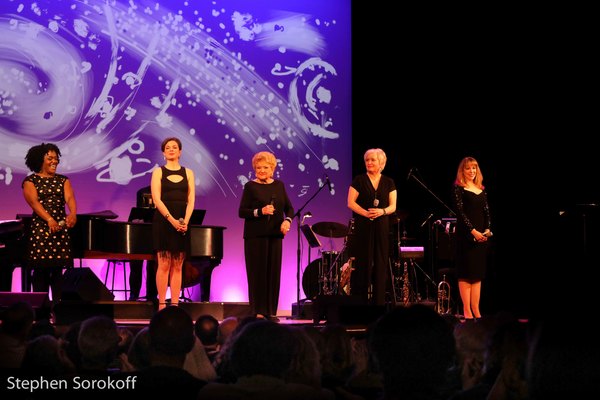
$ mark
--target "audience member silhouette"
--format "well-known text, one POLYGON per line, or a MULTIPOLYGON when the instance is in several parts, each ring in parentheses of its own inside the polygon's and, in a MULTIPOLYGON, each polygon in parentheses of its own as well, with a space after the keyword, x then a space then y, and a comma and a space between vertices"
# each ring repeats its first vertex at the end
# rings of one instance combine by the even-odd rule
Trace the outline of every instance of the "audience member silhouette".
POLYGON ((140 370, 148 367, 151 365, 150 356, 150 341, 149 328, 147 327, 140 329, 134 337, 128 351, 128 361, 135 370, 140 370))
POLYGON ((196 320, 194 326, 195 335, 201 342, 211 362, 217 350, 217 339, 219 327, 219 321, 213 316, 209 314, 202 314, 196 320))
MULTIPOLYGON (((493 328, 488 324, 483 323, 483 318, 476 323, 472 321, 457 324, 453 332, 456 344, 456 359, 457 377, 460 382, 459 387, 459 392, 472 391, 475 386, 477 390, 484 398, 491 386, 490 381, 484 385, 480 385, 484 370, 484 361, 486 352, 493 328)), ((464 397, 453 397, 457 399, 464 397)), ((491 320, 486 317, 486 321, 491 320)))
POLYGON ((15 302, 9 306, 3 313, 1 317, 0 332, 0 368, 2 370, 19 368, 26 350, 27 339, 32 328, 35 318, 35 312, 32 306, 26 302, 15 302))
POLYGON ((383 394, 383 380, 382 375, 378 368, 377 363, 369 350, 367 338, 353 337, 352 342, 353 356, 355 367, 354 372, 346 384, 346 389, 351 393, 360 397, 364 400, 378 400, 382 398, 383 394))
POLYGON ((345 387, 347 383, 354 371, 355 366, 353 358, 353 352, 351 338, 344 326, 337 324, 332 324, 324 327, 321 331, 325 344, 324 348, 325 352, 322 358, 323 368, 322 381, 324 387, 334 390, 345 387))
POLYGON ((291 327, 292 332, 296 337, 298 344, 296 348, 296 353, 293 358, 289 369, 284 378, 287 382, 302 383, 320 389, 321 385, 322 370, 320 353, 315 343, 306 331, 298 327, 291 327))
POLYGON ((598 365, 600 358, 600 348, 597 344, 597 334, 595 330, 590 328, 590 323, 586 320, 569 319, 567 323, 563 318, 557 319, 548 318, 542 322, 537 322, 532 334, 532 339, 529 345, 529 353, 527 363, 527 377, 529 396, 529 400, 556 399, 582 399, 594 397, 594 393, 600 393, 600 369, 598 365))
POLYGON ((33 323, 33 324, 28 337, 28 340, 32 340, 39 336, 45 335, 49 335, 57 337, 57 333, 56 328, 49 319, 45 318, 43 319, 39 319, 33 323))
MULTIPOLYGON (((529 398, 525 371, 528 351, 528 333, 527 324, 514 320, 501 325, 494 335, 490 344, 488 352, 495 352, 498 360, 499 368, 499 373, 496 373, 496 378, 488 393, 487 400, 499 400, 503 399, 520 400, 525 400, 529 398)), ((487 372, 487 362, 484 371, 487 372)))
POLYGON ((117 329, 119 337, 118 350, 118 354, 127 354, 133 340, 134 335, 133 331, 129 328, 124 326, 118 326, 117 329))
POLYGON ((121 339, 118 332, 118 328, 114 320, 105 316, 93 316, 83 321, 80 328, 77 341, 81 357, 81 364, 78 372, 84 375, 103 375, 120 370, 120 363, 117 363, 118 359, 119 343, 121 339))
POLYGON ((375 324, 370 341, 371 348, 382 372, 384 384, 384 399, 437 399, 444 398, 439 394, 446 380, 448 368, 452 365, 455 354, 455 344, 453 335, 448 323, 432 309, 420 304, 416 304, 409 307, 397 307, 381 317, 375 324))
POLYGON ((199 390, 206 382, 195 377, 183 368, 186 356, 193 349, 195 338, 193 321, 187 312, 178 307, 166 307, 155 314, 149 324, 150 361, 151 365, 134 373, 138 377, 136 389, 136 393, 142 393, 146 395, 156 395, 156 393, 164 393, 165 387, 177 391, 178 397, 185 398, 195 398, 199 390))
POLYGON ((79 333, 83 321, 75 321, 69 325, 66 331, 62 334, 61 339, 61 346, 65 353, 65 354, 74 366, 76 371, 81 368, 81 353, 79 349, 78 340, 79 333))
POLYGON ((214 368, 202 343, 198 337, 194 337, 194 345, 191 351, 187 354, 182 368, 198 379, 205 381, 210 381, 215 380, 217 376, 214 368))
POLYGON ((41 335, 28 342, 21 368, 23 376, 33 377, 58 378, 71 373, 76 372, 74 366, 67 357, 63 349, 61 348, 59 339, 51 335, 41 335))
POLYGON ((235 376, 235 383, 209 383, 199 391, 198 399, 284 399, 288 400, 301 399, 335 399, 333 393, 327 390, 322 390, 306 384, 285 381, 293 365, 298 365, 294 362, 301 346, 291 328, 268 320, 257 320, 245 324, 238 333, 231 337, 231 349, 228 354, 232 371, 235 376))

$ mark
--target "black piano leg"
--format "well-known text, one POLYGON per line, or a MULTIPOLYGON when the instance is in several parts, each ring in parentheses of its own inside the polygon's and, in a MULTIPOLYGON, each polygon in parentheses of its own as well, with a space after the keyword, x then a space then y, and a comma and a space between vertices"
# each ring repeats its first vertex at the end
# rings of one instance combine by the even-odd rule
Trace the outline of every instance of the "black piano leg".
POLYGON ((201 289, 201 295, 200 297, 202 302, 209 302, 210 298, 210 292, 211 280, 212 268, 211 268, 206 271, 206 273, 201 278, 201 283, 200 281, 201 289))

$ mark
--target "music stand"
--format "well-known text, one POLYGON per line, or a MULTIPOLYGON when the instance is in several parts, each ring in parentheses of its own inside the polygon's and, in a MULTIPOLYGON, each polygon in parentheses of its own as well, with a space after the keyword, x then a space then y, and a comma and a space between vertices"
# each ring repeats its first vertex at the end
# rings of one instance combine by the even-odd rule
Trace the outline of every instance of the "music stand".
POLYGON ((141 221, 145 223, 153 222, 152 221, 155 210, 155 208, 137 207, 132 207, 128 218, 128 222, 137 222, 141 221))
POLYGON ((318 238, 312 229, 312 227, 308 225, 301 225, 301 227, 300 228, 310 247, 311 248, 322 247, 322 245, 319 240, 318 238))
POLYGON ((318 238, 312 229, 312 226, 306 225, 301 225, 300 228, 303 234, 309 245, 308 254, 308 261, 307 265, 310 265, 311 261, 311 248, 321 248, 322 245, 318 238))
POLYGON ((202 225, 204 219, 206 214, 206 210, 202 209, 194 209, 190 218, 189 225, 202 225))

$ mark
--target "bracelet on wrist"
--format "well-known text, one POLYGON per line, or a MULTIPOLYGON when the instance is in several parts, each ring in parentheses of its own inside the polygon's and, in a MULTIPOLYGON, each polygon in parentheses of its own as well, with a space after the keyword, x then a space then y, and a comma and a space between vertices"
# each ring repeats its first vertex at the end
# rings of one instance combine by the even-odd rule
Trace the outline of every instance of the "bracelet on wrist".
POLYGON ((386 215, 387 213, 385 208, 381 209, 383 210, 383 215, 386 215))
POLYGON ((170 216, 170 214, 168 213, 166 214, 165 215, 165 219, 167 219, 168 220, 170 216))

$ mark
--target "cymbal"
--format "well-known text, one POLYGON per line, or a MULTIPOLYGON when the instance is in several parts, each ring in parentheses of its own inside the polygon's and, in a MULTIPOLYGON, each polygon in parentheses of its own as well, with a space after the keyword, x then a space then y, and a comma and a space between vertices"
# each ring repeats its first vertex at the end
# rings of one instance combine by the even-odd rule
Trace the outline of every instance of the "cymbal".
POLYGON ((346 226, 342 224, 334 222, 318 222, 311 227, 314 232, 319 235, 327 237, 333 237, 337 238, 346 237, 348 230, 346 226))

